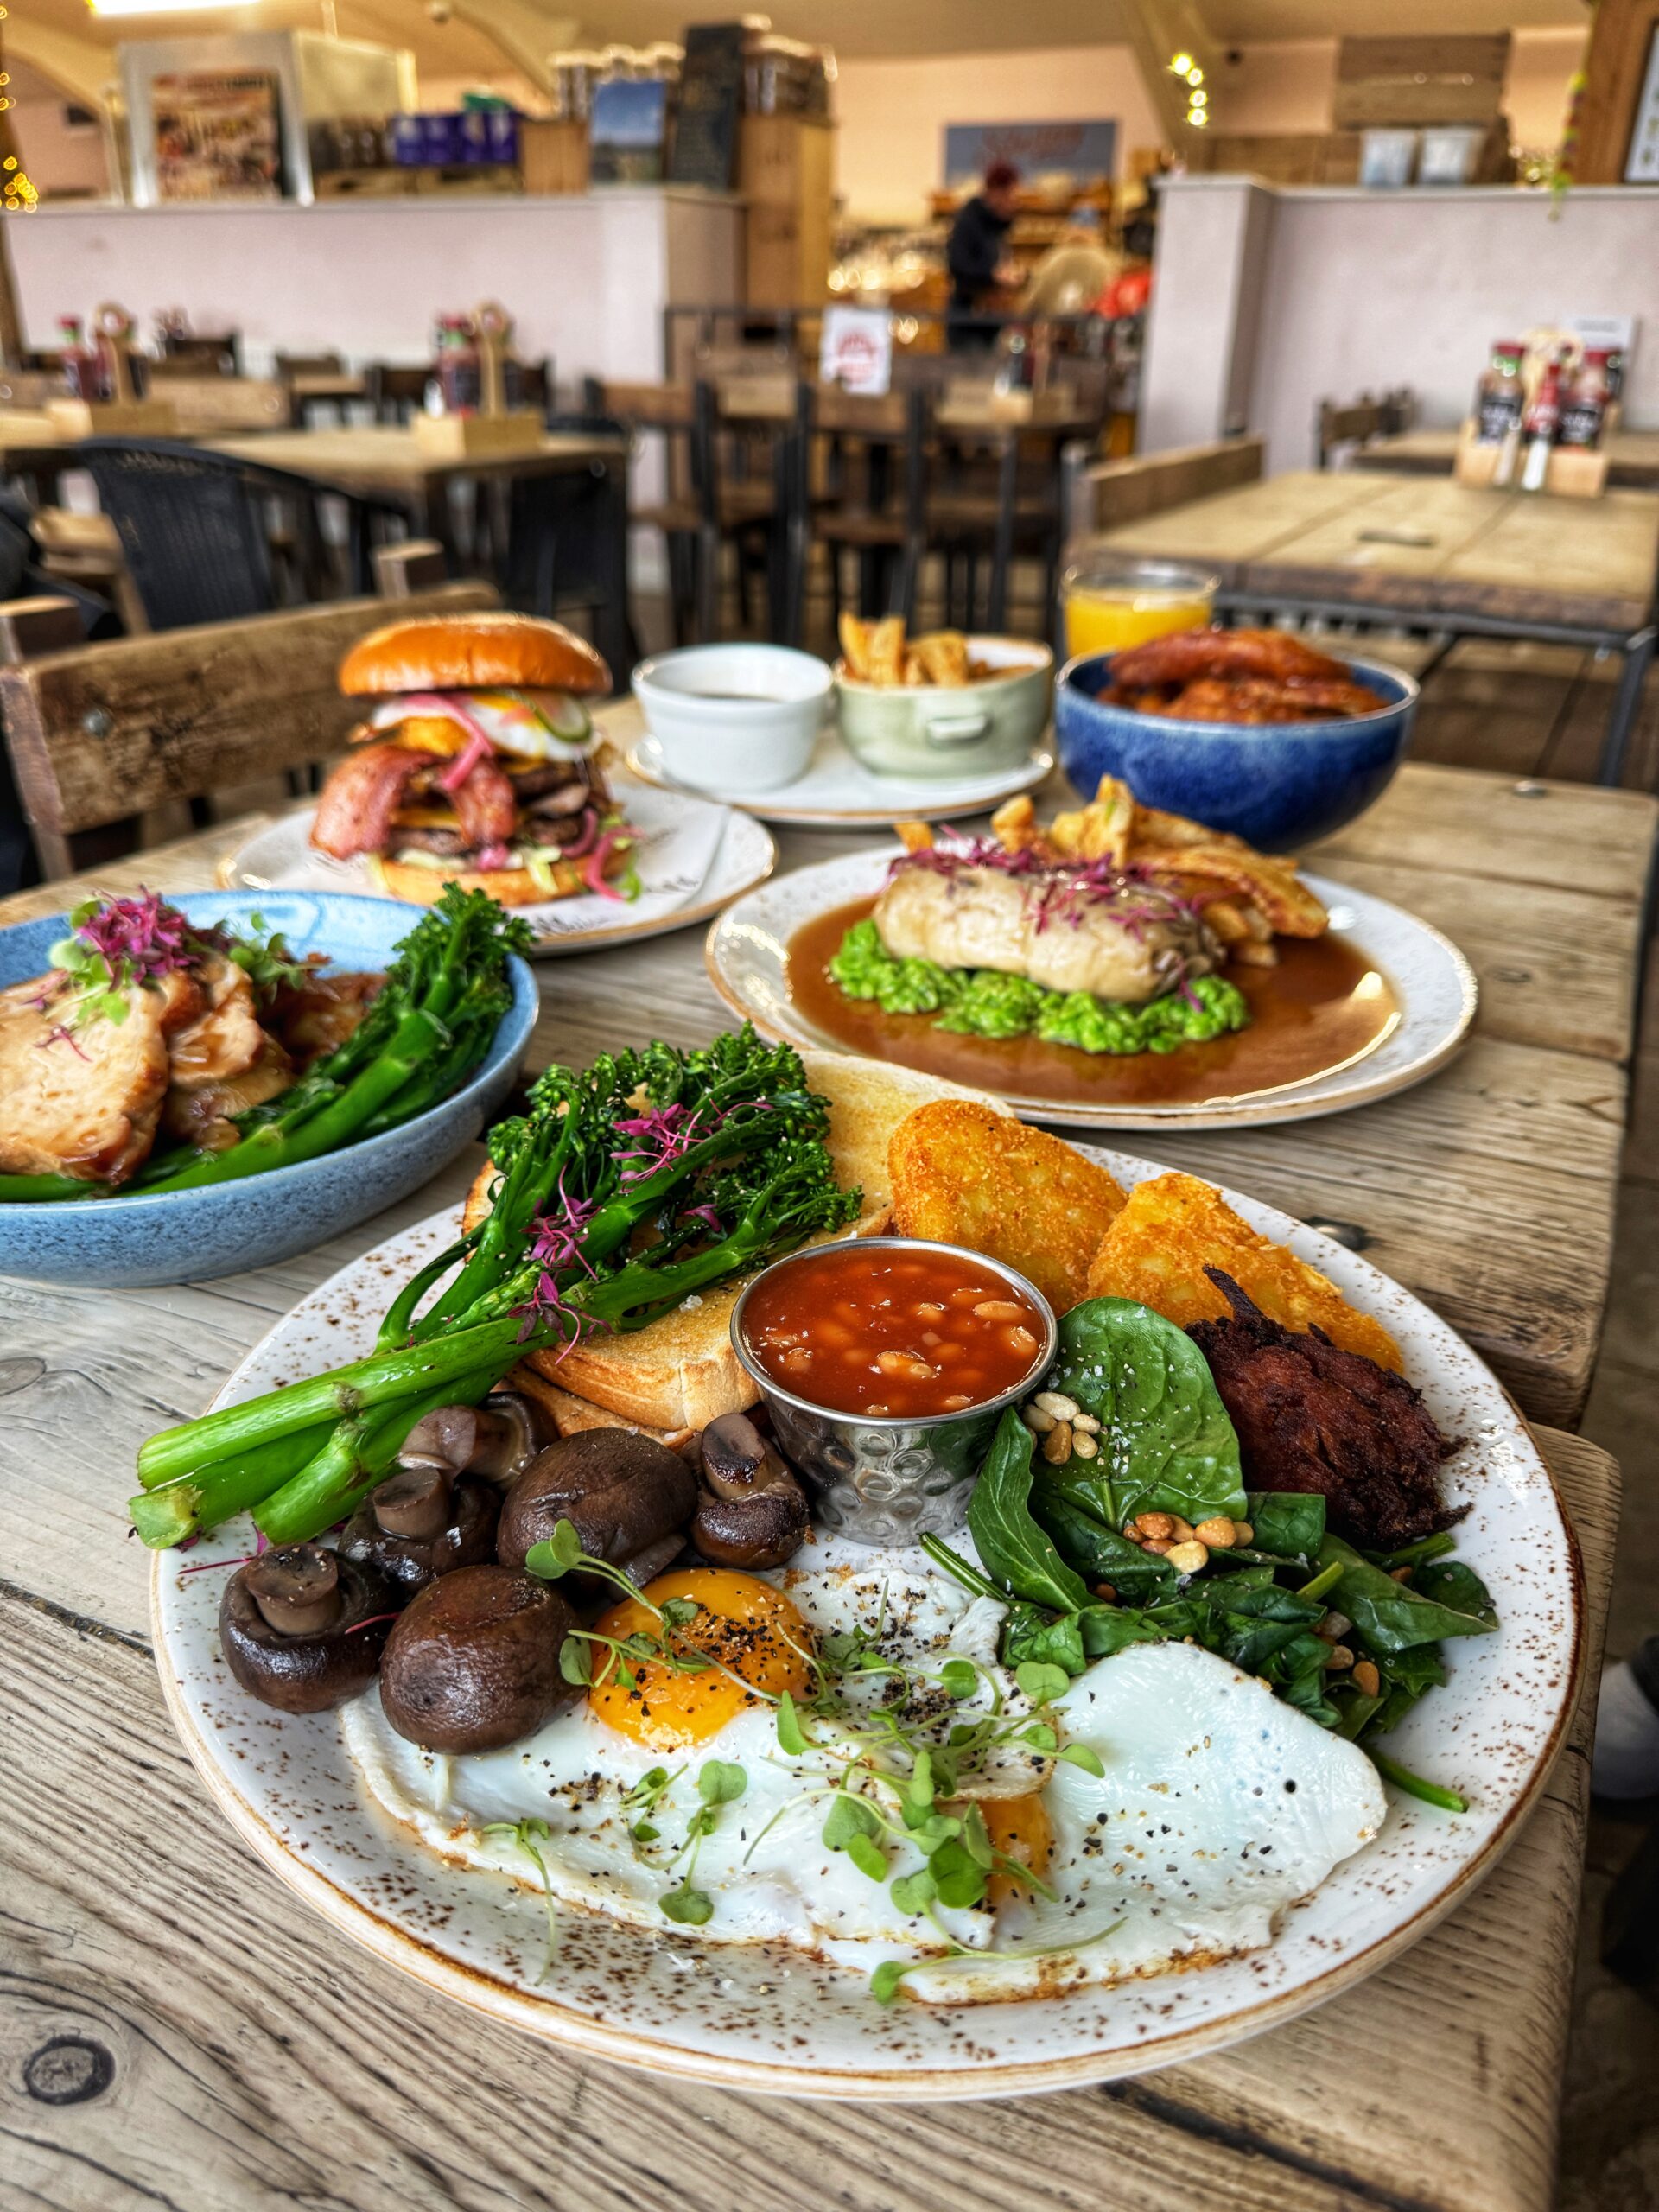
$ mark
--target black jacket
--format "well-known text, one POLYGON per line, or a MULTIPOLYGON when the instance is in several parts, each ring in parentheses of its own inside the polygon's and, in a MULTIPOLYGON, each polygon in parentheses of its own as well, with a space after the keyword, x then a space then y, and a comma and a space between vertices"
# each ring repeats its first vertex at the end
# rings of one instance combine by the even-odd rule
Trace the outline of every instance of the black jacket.
POLYGON ((951 283, 950 305, 957 309, 970 309, 979 305, 983 295, 990 289, 1003 257, 1003 246, 1012 219, 997 215, 981 195, 976 194, 963 204, 952 224, 947 248, 947 264, 951 283))

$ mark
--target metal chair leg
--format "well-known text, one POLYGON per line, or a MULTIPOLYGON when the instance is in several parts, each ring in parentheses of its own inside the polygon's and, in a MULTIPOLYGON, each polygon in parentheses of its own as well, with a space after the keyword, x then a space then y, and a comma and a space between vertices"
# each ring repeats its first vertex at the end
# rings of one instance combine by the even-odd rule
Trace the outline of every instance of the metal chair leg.
POLYGON ((1624 640, 1623 667, 1607 721, 1598 770, 1598 784, 1616 788, 1620 784, 1630 737, 1640 704, 1644 679, 1654 658, 1656 631, 1651 626, 1624 640))

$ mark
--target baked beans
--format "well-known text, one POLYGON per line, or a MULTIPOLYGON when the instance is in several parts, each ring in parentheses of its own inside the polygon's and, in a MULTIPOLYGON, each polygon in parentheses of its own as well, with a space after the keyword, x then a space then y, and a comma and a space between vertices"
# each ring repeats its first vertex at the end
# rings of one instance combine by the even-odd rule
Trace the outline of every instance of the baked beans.
POLYGON ((1041 1355, 1045 1325, 1039 1310, 1029 1296, 966 1255, 928 1249, 867 1249, 855 1241, 814 1249, 776 1269, 749 1294, 741 1324, 747 1346, 760 1369, 784 1389, 824 1408, 845 1413, 918 1418, 961 1411, 1000 1396, 1029 1376, 1041 1355))

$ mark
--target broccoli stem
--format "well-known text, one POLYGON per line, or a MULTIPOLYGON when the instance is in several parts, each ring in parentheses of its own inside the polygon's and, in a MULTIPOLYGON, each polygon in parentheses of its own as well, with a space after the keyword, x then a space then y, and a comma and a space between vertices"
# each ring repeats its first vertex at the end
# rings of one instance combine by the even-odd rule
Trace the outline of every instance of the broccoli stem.
POLYGON ((0 1203, 41 1203, 90 1198, 108 1195, 111 1186, 104 1183, 61 1175, 45 1173, 37 1175, 22 1174, 0 1174, 0 1203))
POLYGON ((1467 1812, 1468 1802, 1457 1792, 1428 1781, 1366 1744, 1364 1747, 1382 1777, 1403 1792, 1429 1804, 1452 1813, 1467 1812))
POLYGON ((450 1404, 475 1404, 488 1394, 500 1373, 493 1362, 488 1367, 412 1401, 402 1401, 387 1412, 340 1424, 324 1445, 296 1474, 253 1506, 256 1523, 273 1544, 283 1545, 311 1540, 351 1513, 395 1462, 410 1430, 429 1413, 450 1404))
MULTIPOLYGON (((140 1479, 148 1489, 325 1421, 352 1421, 367 1408, 425 1394, 493 1363, 499 1376, 518 1357, 523 1324, 519 1317, 509 1316, 480 1328, 456 1332, 442 1340, 371 1357, 321 1376, 292 1384, 166 1430, 148 1440, 139 1452, 140 1479)), ((546 1341, 546 1335, 531 1332, 523 1343, 546 1341)))
POLYGON ((308 1464, 332 1433, 334 1423, 322 1423, 201 1468, 157 1488, 145 1490, 130 1502, 130 1516, 143 1543, 161 1549, 179 1544, 254 1506, 308 1464))

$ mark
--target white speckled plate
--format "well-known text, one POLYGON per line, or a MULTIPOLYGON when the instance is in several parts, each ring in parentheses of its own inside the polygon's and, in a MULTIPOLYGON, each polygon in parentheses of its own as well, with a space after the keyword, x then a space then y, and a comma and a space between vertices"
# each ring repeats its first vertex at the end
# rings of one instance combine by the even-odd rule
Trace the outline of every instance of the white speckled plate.
MULTIPOLYGON (((1447 1494, 1473 1508, 1459 1530, 1459 1554, 1487 1580, 1500 1612, 1498 1632, 1451 1646, 1449 1685, 1427 1697, 1389 1745, 1395 1758, 1463 1789, 1471 1809, 1455 1818, 1392 1792, 1382 1833, 1286 1916, 1268 1948, 1186 1972, 1039 2000, 957 2010, 905 2002, 884 2011, 858 1978, 778 1948, 705 1948, 668 1926, 658 1937, 568 1911, 544 1976, 540 1896, 496 1877, 448 1868, 366 1806, 331 1716, 286 1719, 246 1699, 226 1674, 215 1630, 221 1574, 184 1572, 245 1551, 247 1523, 233 1524, 188 1556, 157 1554, 152 1592, 161 1680, 175 1725, 219 1807, 270 1869, 344 1932, 429 1986, 571 2049, 710 2083, 775 2093, 912 2101, 1051 2089, 1128 2075, 1240 2040, 1350 1987, 1427 1933, 1506 1847, 1548 1773, 1575 1698, 1583 1658, 1577 1553, 1548 1471, 1519 1414, 1490 1372, 1440 1319, 1363 1260, 1267 1205, 1227 1194, 1257 1230, 1288 1243, 1391 1329, 1440 1427, 1462 1443, 1447 1471, 1447 1494)), ((403 1234, 341 1272, 276 1325, 219 1394, 229 1403, 362 1353, 394 1287, 454 1234, 448 1212, 403 1234)), ((1158 1171, 1145 1161, 1103 1150, 1094 1154, 1126 1185, 1158 1171)))
MULTIPOLYGON (((537 934, 531 957, 546 957, 644 938, 705 922, 726 905, 764 883, 775 864, 776 849, 769 832, 753 817, 704 798, 671 795, 619 776, 614 792, 640 836, 636 858, 643 887, 638 900, 625 904, 589 893, 520 908, 537 934)), ((384 897, 365 861, 338 861, 309 845, 313 808, 284 815, 257 831, 219 865, 221 888, 321 888, 384 897)))
MULTIPOLYGON (((1153 1104, 1063 1101, 1009 1090, 1001 1094, 1016 1111, 1045 1122, 1074 1128, 1134 1130, 1229 1128, 1313 1118, 1365 1104, 1414 1085, 1444 1067, 1460 1048, 1474 1017, 1478 990, 1473 971, 1459 949, 1438 930, 1387 902, 1316 875, 1302 879, 1329 909, 1331 931, 1348 939, 1387 976, 1401 1007, 1401 1020, 1371 1049, 1316 1077, 1278 1088, 1192 1103, 1153 1104)), ((804 1014, 791 997, 787 978, 787 949, 798 929, 828 911, 878 894, 899 848, 895 843, 795 870, 734 902, 710 926, 704 955, 710 980, 726 1003, 767 1035, 785 1039, 798 1046, 847 1053, 854 1051, 804 1014)))
MULTIPOLYGON (((983 811, 1041 783, 1053 767, 1052 752, 1041 748, 1017 767, 989 774, 946 779, 878 776, 863 766, 847 747, 832 720, 823 726, 805 772, 792 782, 772 791, 707 793, 764 820, 794 825, 887 830, 898 819, 949 820, 983 811)), ((648 734, 635 742, 626 758, 634 776, 664 791, 690 793, 692 788, 676 780, 665 768, 658 739, 648 734)))

